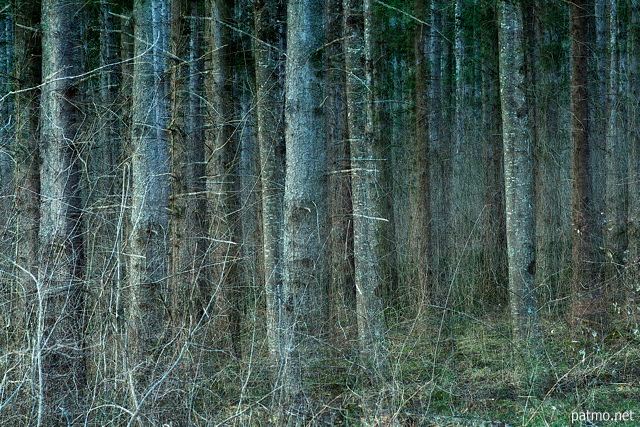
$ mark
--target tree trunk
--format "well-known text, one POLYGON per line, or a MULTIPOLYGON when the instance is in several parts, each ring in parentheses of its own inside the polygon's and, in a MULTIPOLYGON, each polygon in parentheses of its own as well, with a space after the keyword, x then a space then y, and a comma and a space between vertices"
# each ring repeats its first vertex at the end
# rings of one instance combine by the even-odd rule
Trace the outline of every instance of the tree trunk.
POLYGON ((282 390, 276 400, 287 413, 288 423, 300 423, 310 415, 310 404, 306 396, 313 367, 321 364, 325 350, 321 343, 327 328, 326 320, 328 307, 328 264, 325 244, 328 236, 327 179, 327 153, 325 141, 322 70, 323 64, 323 24, 324 0, 290 0, 287 11, 287 50, 285 87, 286 159, 286 172, 284 202, 284 250, 282 299, 280 303, 282 334, 280 338, 282 350, 279 369, 283 379, 282 390))
POLYGON ((629 249, 628 260, 628 266, 629 276, 627 282, 629 286, 626 291, 627 296, 626 300, 630 329, 636 333, 640 333, 640 126, 640 65, 638 59, 638 50, 640 46, 640 0, 632 0, 630 6, 630 25, 628 39, 629 92, 627 100, 628 104, 628 198, 628 245, 629 249))
POLYGON ((213 125, 207 135, 207 190, 210 216, 211 258, 212 269, 210 289, 205 298, 212 298, 212 309, 206 309, 208 315, 217 318, 215 330, 220 345, 235 356, 239 356, 238 337, 240 319, 238 309, 238 258, 239 250, 238 243, 239 231, 238 227, 237 168, 237 136, 234 130, 233 72, 232 68, 234 51, 231 29, 226 25, 233 19, 234 0, 212 0, 210 9, 213 15, 207 36, 208 48, 211 52, 208 80, 206 84, 213 125))
MULTIPOLYGON (((256 135, 255 94, 255 68, 251 36, 235 31, 236 52, 241 52, 234 63, 235 84, 234 95, 237 113, 238 157, 237 163, 238 177, 238 205, 240 228, 239 232, 241 244, 240 251, 240 271, 238 282, 245 289, 239 293, 238 310, 244 312, 244 321, 247 326, 258 326, 252 321, 251 310, 257 310, 258 297, 263 291, 262 256, 261 207, 260 198, 259 149, 256 135)), ((235 8, 235 25, 242 30, 252 28, 253 18, 251 8, 246 6, 250 3, 238 2, 235 8)))
MULTIPOLYGON (((453 55, 455 70, 454 86, 455 90, 454 95, 455 109, 453 113, 454 117, 453 130, 453 144, 451 156, 451 184, 450 225, 455 238, 460 238, 462 229, 462 205, 467 206, 469 201, 461 196, 466 193, 463 188, 464 180, 465 142, 465 109, 466 98, 465 87, 466 81, 465 76, 466 56, 464 41, 464 35, 462 17, 464 0, 456 0, 455 3, 453 55)), ((450 269, 454 267, 456 257, 463 255, 459 252, 454 243, 449 249, 450 253, 449 263, 450 269)))
POLYGON ((77 2, 46 0, 42 4, 43 49, 42 73, 43 79, 40 122, 41 126, 40 152, 42 157, 40 218, 37 293, 38 319, 36 354, 39 396, 38 425, 76 423, 81 421, 84 413, 86 380, 86 350, 84 340, 84 245, 80 219, 82 197, 80 186, 81 171, 79 159, 80 147, 78 140, 81 134, 80 93, 79 80, 73 77, 80 74, 83 61, 81 33, 83 18, 78 12, 80 6, 77 2))
POLYGON ((444 301, 448 284, 448 276, 447 255, 450 247, 449 239, 452 234, 446 220, 449 216, 451 201, 450 189, 451 181, 450 154, 452 145, 446 136, 446 111, 442 110, 445 103, 445 89, 442 78, 448 74, 447 70, 443 70, 445 62, 442 35, 444 28, 444 17, 443 10, 444 6, 442 0, 434 0, 431 4, 429 63, 431 82, 429 86, 429 103, 430 115, 428 124, 431 156, 431 186, 432 193, 430 205, 432 210, 431 214, 432 236, 439 236, 431 241, 432 248, 431 252, 434 269, 437 274, 434 278, 434 301, 438 306, 444 301))
MULTIPOLYGON (((9 94, 13 88, 14 84, 10 76, 13 76, 14 50, 14 35, 13 8, 6 5, 0 13, 0 96, 2 100, 0 104, 0 212, 10 212, 12 208, 11 196, 13 192, 13 163, 10 155, 12 142, 14 138, 14 127, 13 123, 14 107, 14 96, 9 94)), ((11 242, 8 231, 10 216, 6 215, 0 219, 0 245, 4 253, 11 242)), ((2 260, 2 273, 0 273, 0 280, 5 283, 9 282, 8 277, 4 277, 5 272, 9 272, 13 268, 2 260)))
POLYGON ((356 324, 355 313, 356 300, 354 283, 353 236, 351 182, 349 169, 350 147, 346 125, 344 55, 341 41, 343 36, 342 20, 343 14, 342 0, 327 0, 326 5, 326 13, 325 36, 327 40, 326 53, 325 91, 326 101, 328 160, 329 173, 328 182, 329 191, 328 198, 330 221, 330 239, 329 248, 331 279, 330 291, 331 303, 331 318, 336 330, 341 334, 346 333, 347 341, 356 343, 357 330, 352 326, 356 324))
MULTIPOLYGON (((482 159, 485 164, 483 198, 484 209, 483 222, 483 244, 486 248, 482 253, 483 287, 483 304, 493 305, 489 310, 496 310, 500 306, 504 306, 508 300, 507 291, 504 285, 507 273, 505 222, 503 161, 500 94, 500 78, 484 70, 481 77, 482 85, 482 125, 485 130, 485 137, 482 147, 482 159)), ((483 62, 487 63, 491 69, 499 69, 498 31, 496 9, 491 7, 491 17, 496 19, 496 24, 490 27, 485 34, 491 41, 485 49, 483 62)))
POLYGON ((595 66, 595 72, 591 71, 587 78, 592 78, 588 83, 588 89, 591 93, 588 100, 589 118, 590 162, 594 220, 598 221, 598 226, 593 230, 594 248, 603 246, 603 229, 601 221, 605 220, 603 213, 606 205, 606 145, 608 117, 605 106, 607 98, 607 82, 609 77, 607 47, 608 43, 607 30, 607 0, 593 0, 589 7, 593 7, 592 12, 593 20, 589 24, 588 33, 596 33, 586 37, 596 38, 591 43, 591 48, 587 61, 593 60, 589 67, 595 66))
POLYGON ((527 347, 528 351, 534 350, 531 356, 535 360, 540 350, 540 332, 538 307, 535 283, 535 221, 534 214, 535 198, 533 172, 533 144, 531 140, 528 115, 528 107, 524 89, 526 81, 522 10, 518 2, 511 0, 500 0, 500 35, 499 39, 500 53, 500 78, 503 130, 505 181, 506 232, 508 253, 510 303, 514 338, 516 342, 527 347))
POLYGON ((15 334, 12 338, 16 346, 26 344, 24 331, 33 328, 32 312, 36 305, 31 296, 36 294, 37 259, 38 248, 40 191, 39 156, 39 103, 42 66, 41 61, 41 42, 40 33, 35 30, 40 20, 41 2, 21 3, 15 10, 15 73, 16 91, 23 91, 15 94, 15 108, 14 201, 15 223, 12 231, 15 248, 14 260, 16 264, 12 270, 15 277, 15 283, 10 296, 14 301, 9 313, 15 325, 15 334))
POLYGON ((200 299, 206 288, 206 258, 208 222, 206 213, 204 117, 202 102, 204 91, 203 74, 204 70, 202 38, 203 22, 198 0, 185 1, 172 1, 171 41, 174 58, 180 58, 180 64, 172 68, 171 95, 172 110, 171 133, 172 190, 170 211, 171 215, 171 261, 172 317, 179 328, 188 327, 184 332, 189 333, 200 319, 201 312, 209 300, 200 299))
MULTIPOLYGON (((256 113, 257 127, 256 134, 260 152, 262 196, 262 221, 266 306, 266 324, 270 355, 273 363, 278 363, 284 357, 281 353, 280 343, 281 319, 279 308, 282 294, 282 278, 283 200, 285 171, 284 104, 284 25, 286 5, 283 0, 270 0, 255 3, 254 15, 256 38, 262 42, 256 41, 254 50, 256 70, 256 113)), ((276 372, 274 388, 280 388, 280 375, 276 372)))
POLYGON ((604 302, 602 290, 598 282, 596 248, 594 244, 594 237, 596 225, 591 177, 588 98, 587 88, 588 84, 588 46, 587 31, 589 11, 587 0, 576 0, 571 5, 571 53, 573 58, 571 71, 572 145, 573 156, 572 175, 572 290, 571 323, 576 333, 581 332, 586 334, 588 340, 591 336, 601 340, 607 328, 607 310, 604 302))
MULTIPOLYGON (((132 398, 136 413, 139 414, 150 386, 165 372, 159 356, 166 337, 167 315, 166 311, 168 260, 167 236, 169 231, 169 220, 168 213, 170 188, 169 177, 170 170, 168 129, 169 119, 168 85, 169 81, 167 54, 169 47, 169 9, 167 0, 137 0, 134 4, 135 34, 133 81, 131 156, 131 229, 128 235, 128 285, 130 294, 128 324, 129 346, 129 368, 133 372, 132 398)), ((154 417, 149 410, 144 414, 154 417)))
POLYGON ((355 278, 360 362, 363 367, 363 375, 378 394, 366 390, 363 404, 367 420, 379 409, 389 409, 385 394, 389 393, 390 379, 383 297, 385 287, 381 261, 383 254, 382 228, 389 222, 381 214, 380 176, 382 159, 374 137, 373 111, 372 15, 370 0, 343 0, 344 19, 344 52, 345 56, 347 121, 351 150, 351 175, 353 207, 355 278))
MULTIPOLYGON (((431 202, 430 173, 429 106, 428 95, 429 69, 428 65, 429 55, 429 30, 426 25, 417 23, 414 38, 415 86, 415 105, 414 110, 415 130, 410 157, 409 180, 410 190, 409 201, 410 207, 409 218, 410 222, 409 231, 411 237, 409 247, 409 281, 417 292, 414 296, 419 299, 431 300, 431 279, 429 275, 431 267, 431 259, 430 255, 431 241, 430 200, 431 202)), ((416 17, 424 22, 427 18, 428 4, 422 0, 416 0, 414 10, 416 17)))
POLYGON ((608 116, 606 138, 605 162, 606 166, 605 199, 605 224, 604 228, 605 254, 605 281, 611 281, 610 287, 616 295, 620 292, 621 277, 627 244, 626 226, 627 216, 627 187, 624 183, 627 178, 627 168, 628 164, 626 140, 623 136, 623 130, 621 114, 620 77, 619 57, 618 0, 610 1, 608 53, 609 57, 608 77, 609 75, 606 107, 608 116))

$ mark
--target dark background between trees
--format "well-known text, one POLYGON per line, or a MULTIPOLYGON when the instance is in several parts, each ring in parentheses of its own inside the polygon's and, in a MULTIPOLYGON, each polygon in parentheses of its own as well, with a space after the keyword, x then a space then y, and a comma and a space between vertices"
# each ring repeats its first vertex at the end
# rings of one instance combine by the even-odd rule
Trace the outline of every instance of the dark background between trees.
POLYGON ((0 2, 0 231, 0 425, 490 425, 568 425, 572 412, 636 410, 640 360, 639 330, 640 152, 639 1, 445 0, 206 0, 17 0, 0 2))

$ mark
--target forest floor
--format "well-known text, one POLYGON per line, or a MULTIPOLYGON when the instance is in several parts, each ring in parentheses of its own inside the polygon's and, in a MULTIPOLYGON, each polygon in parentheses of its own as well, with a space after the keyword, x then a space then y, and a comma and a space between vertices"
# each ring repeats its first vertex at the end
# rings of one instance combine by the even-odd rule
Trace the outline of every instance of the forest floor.
MULTIPOLYGON (((526 358, 510 339, 508 319, 500 316, 489 316, 481 319, 455 313, 445 319, 435 316, 397 323, 389 329, 393 391, 369 390, 359 382, 355 351, 336 351, 334 362, 318 370, 318 380, 312 392, 323 405, 311 425, 431 426, 435 427, 498 426, 558 427, 571 426, 640 426, 640 336, 614 329, 599 345, 586 346, 570 336, 564 319, 544 322, 545 342, 544 360, 533 361, 529 368, 524 368, 526 358), (367 423, 360 408, 360 403, 366 395, 393 403, 390 410, 379 412, 367 423)), ((221 410, 220 425, 270 425, 268 371, 249 373, 235 373, 249 379, 240 393, 242 403, 221 410)), ((263 371, 262 364, 254 359, 253 368, 263 371)))
MULTIPOLYGON (((572 338, 563 319, 556 322, 545 322, 545 348, 543 360, 529 361, 509 338, 509 322, 505 319, 474 319, 455 316, 447 321, 451 324, 446 332, 438 324, 437 331, 425 330, 420 339, 400 339, 405 351, 397 366, 403 366, 400 381, 404 398, 399 413, 416 414, 436 414, 442 417, 461 417, 461 421, 452 420, 448 425, 500 425, 470 421, 466 424, 462 420, 500 421, 513 426, 586 426, 617 425, 640 426, 640 337, 614 331, 599 345, 585 345, 583 341, 572 338), (428 336, 448 336, 435 348, 428 336)), ((446 425, 440 421, 429 422, 429 416, 420 416, 416 425, 446 425)), ((391 334, 398 337, 404 334, 391 334)))

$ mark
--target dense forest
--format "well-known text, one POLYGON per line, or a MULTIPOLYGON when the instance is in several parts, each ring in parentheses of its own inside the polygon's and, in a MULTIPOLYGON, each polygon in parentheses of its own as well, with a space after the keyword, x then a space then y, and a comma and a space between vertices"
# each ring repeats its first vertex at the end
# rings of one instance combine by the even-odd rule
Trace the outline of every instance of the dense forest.
POLYGON ((640 373, 640 0, 132 0, 0 0, 0 426, 203 426, 226 425, 510 426, 608 425, 614 420, 638 426, 640 373))

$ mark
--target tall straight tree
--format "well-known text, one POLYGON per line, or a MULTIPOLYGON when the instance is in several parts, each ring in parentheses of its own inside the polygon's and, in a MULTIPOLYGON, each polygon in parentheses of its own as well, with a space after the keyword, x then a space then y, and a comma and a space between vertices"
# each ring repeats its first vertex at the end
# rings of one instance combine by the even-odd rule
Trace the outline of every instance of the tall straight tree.
POLYGON ((573 154, 572 167, 572 297, 571 316, 572 324, 576 332, 588 332, 588 335, 594 334, 599 339, 603 338, 602 334, 606 328, 607 318, 602 292, 597 281, 596 254, 594 236, 596 226, 590 164, 591 149, 589 137, 588 84, 588 18, 591 14, 588 0, 574 0, 570 6, 571 28, 570 27, 572 63, 571 71, 572 149, 573 154))
POLYGON ((29 319, 32 309, 36 305, 30 296, 35 294, 36 283, 33 279, 36 275, 38 243, 39 222, 40 184, 39 166, 40 162, 39 149, 39 104, 41 75, 42 71, 41 58, 42 47, 40 33, 36 28, 40 20, 41 2, 22 2, 14 9, 15 23, 14 39, 16 56, 14 70, 16 79, 15 112, 14 191, 15 195, 14 204, 15 219, 14 236, 16 269, 14 267, 15 283, 12 294, 14 301, 12 305, 11 314, 17 332, 15 336, 16 345, 22 341, 20 331, 24 331, 31 323, 29 319))
POLYGON ((630 19, 630 25, 628 39, 629 90, 628 97, 628 197, 628 222, 629 226, 628 233, 629 252, 628 256, 630 273, 628 282, 627 297, 627 308, 631 328, 639 329, 640 317, 640 126, 640 65, 637 51, 640 47, 640 0, 632 0, 629 7, 630 19))
POLYGON ((42 50, 42 76, 43 80, 40 118, 41 190, 37 295, 38 317, 36 356, 38 366, 36 383, 39 389, 38 424, 72 424, 80 421, 84 410, 86 386, 86 350, 84 342, 84 249, 80 218, 82 198, 80 189, 81 171, 79 159, 81 128, 79 76, 82 70, 82 7, 78 1, 43 0, 42 7, 43 45, 42 50))
MULTIPOLYGON (((10 144, 14 137, 13 114, 13 96, 9 96, 13 86, 13 81, 9 78, 13 73, 14 45, 13 41, 14 33, 13 10, 9 1, 5 1, 0 15, 0 31, 2 31, 0 51, 0 94, 2 98, 0 105, 0 209, 8 213, 11 209, 11 201, 13 169, 10 153, 10 144)), ((0 219, 0 229, 7 229, 9 217, 0 219)), ((1 244, 10 243, 1 240, 1 244)), ((4 267, 4 271, 11 270, 4 267)), ((9 234, 5 233, 3 238, 9 234)))
POLYGON ((128 234, 128 284, 130 295, 128 321, 129 349, 129 369, 133 370, 132 399, 137 415, 156 373, 163 373, 159 355, 165 333, 166 317, 165 297, 167 280, 167 236, 169 224, 168 212, 170 187, 169 180, 170 169, 168 136, 169 112, 168 88, 169 10, 168 0, 136 0, 134 4, 135 30, 132 113, 131 156, 131 228, 128 234))
POLYGON ((415 130, 412 151, 410 158, 410 195, 409 199, 410 209, 410 233, 412 237, 409 250, 411 255, 410 262, 411 267, 409 280, 425 297, 429 292, 426 285, 431 282, 427 276, 431 261, 429 254, 431 248, 430 211, 431 192, 430 187, 430 155, 428 93, 428 67, 430 40, 430 31, 427 25, 421 24, 427 19, 428 3, 422 0, 415 0, 414 15, 423 22, 415 22, 416 28, 414 39, 415 85, 415 97, 414 110, 415 130))
POLYGON ((171 46, 175 58, 180 58, 180 65, 172 68, 171 91, 172 116, 171 137, 172 186, 171 209, 171 258, 172 308, 174 320, 182 319, 187 322, 199 321, 198 314, 206 304, 203 300, 206 278, 205 272, 208 223, 206 214, 204 121, 203 94, 204 90, 203 77, 204 68, 202 38, 203 23, 201 2, 197 0, 177 0, 171 2, 172 11, 171 22, 171 46))
POLYGON ((507 239, 510 303, 514 338, 517 342, 526 346, 528 351, 536 350, 540 341, 539 317, 535 283, 535 222, 534 213, 535 199, 533 169, 533 143, 531 139, 525 90, 525 49, 523 33, 523 12, 519 1, 513 0, 499 0, 499 37, 500 87, 503 127, 503 147, 505 178, 506 235, 507 239))
MULTIPOLYGON (((484 71, 482 75, 482 119, 483 127, 487 129, 482 147, 483 161, 487 163, 484 169, 484 195, 483 200, 486 213, 483 217, 483 244, 492 249, 483 251, 482 259, 484 275, 485 303, 495 304, 505 302, 506 292, 503 285, 507 268, 505 245, 506 240, 505 229, 504 188, 501 117, 501 109, 499 91, 500 82, 499 77, 492 73, 484 71)), ((490 69, 499 69, 498 30, 497 19, 492 19, 493 24, 488 26, 484 33, 489 40, 484 49, 483 62, 489 65, 490 69)), ((497 18, 495 6, 489 6, 488 11, 490 18, 497 18)))
POLYGON ((448 268, 445 264, 449 238, 451 231, 443 219, 449 216, 451 197, 450 191, 451 185, 450 164, 446 159, 450 158, 450 146, 449 141, 445 139, 445 127, 443 109, 443 99, 445 95, 443 81, 443 66, 446 62, 443 58, 443 53, 444 7, 443 0, 433 0, 430 5, 429 52, 429 70, 430 82, 428 86, 429 94, 429 121, 428 125, 430 145, 431 174, 430 178, 431 200, 431 217, 432 235, 439 237, 431 241, 431 251, 432 263, 438 275, 444 278, 437 281, 437 289, 433 292, 437 303, 441 302, 440 296, 444 287, 442 283, 448 283, 448 275, 444 274, 448 268))
POLYGON ((207 135, 206 170, 210 220, 209 233, 212 238, 211 262, 213 269, 210 297, 213 297, 215 317, 219 320, 216 329, 221 345, 235 354, 239 354, 237 339, 240 322, 238 308, 238 259, 239 249, 237 243, 239 234, 238 213, 237 162, 237 135, 234 130, 234 100, 233 69, 234 41, 230 25, 233 18, 234 0, 210 0, 210 10, 212 17, 206 36, 210 55, 210 65, 206 84, 212 125, 207 135))
MULTIPOLYGON (((384 316, 383 290, 385 286, 381 260, 384 248, 382 228, 389 221, 381 217, 381 193, 379 184, 381 169, 379 164, 381 157, 374 141, 374 127, 372 41, 371 0, 344 0, 343 7, 345 68, 347 73, 346 86, 346 99, 348 132, 351 148, 351 174, 353 209, 356 304, 360 361, 364 370, 364 375, 375 389, 387 394, 389 385, 389 365, 384 316)), ((368 396, 363 403, 366 417, 379 408, 379 401, 371 398, 370 392, 364 392, 368 396)))
POLYGON ((287 9, 287 46, 285 92, 285 112, 286 170, 284 204, 283 286, 279 309, 282 311, 280 344, 282 348, 278 367, 282 378, 282 387, 276 400, 286 412, 289 423, 300 423, 310 415, 310 406, 305 393, 313 367, 318 365, 325 352, 321 339, 325 335, 328 304, 328 265, 325 245, 328 233, 327 180, 327 151, 325 141, 323 109, 323 81, 321 72, 323 65, 323 24, 324 0, 290 0, 287 9))
POLYGON ((353 332, 346 338, 355 342, 356 330, 343 326, 355 324, 355 297, 353 255, 353 238, 351 184, 349 168, 350 146, 346 133, 346 111, 344 107, 345 81, 343 46, 337 41, 342 40, 343 30, 342 20, 343 16, 343 0, 326 0, 325 26, 326 48, 325 96, 329 174, 328 179, 329 196, 328 201, 330 221, 329 249, 331 282, 329 293, 331 300, 331 311, 332 323, 337 330, 353 332))
POLYGON ((257 138, 260 152, 262 195, 262 218, 264 277, 267 310, 266 317, 267 334, 270 354, 274 363, 282 358, 279 334, 281 330, 279 304, 282 288, 282 274, 283 202, 285 171, 284 101, 284 51, 285 47, 284 30, 286 3, 282 0, 269 0, 262 2, 256 2, 254 12, 256 42, 254 49, 255 58, 257 138))
MULTIPOLYGON (((626 139, 623 134, 620 86, 621 73, 620 58, 618 11, 618 0, 611 0, 609 4, 609 37, 607 45, 609 58, 607 100, 606 104, 607 122, 605 160, 606 167, 605 196, 605 216, 606 222, 603 233, 606 259, 605 270, 605 279, 620 283, 616 278, 621 272, 627 246, 627 187, 624 183, 627 177, 627 158, 626 139)), ((613 286, 619 291, 619 285, 613 286)))
MULTIPOLYGON (((453 139, 452 143, 450 179, 451 183, 450 219, 448 223, 455 238, 459 238, 459 232, 462 228, 462 200, 460 196, 466 193, 463 189, 465 176, 464 171, 466 147, 465 142, 465 115, 467 103, 466 77, 465 72, 467 66, 463 17, 465 9, 465 0, 455 0, 454 19, 454 37, 452 49, 454 63, 453 96, 456 108, 452 109, 453 117, 453 129, 450 129, 453 139)), ((449 268, 452 269, 454 257, 459 256, 455 245, 451 245, 449 249, 449 268)))

